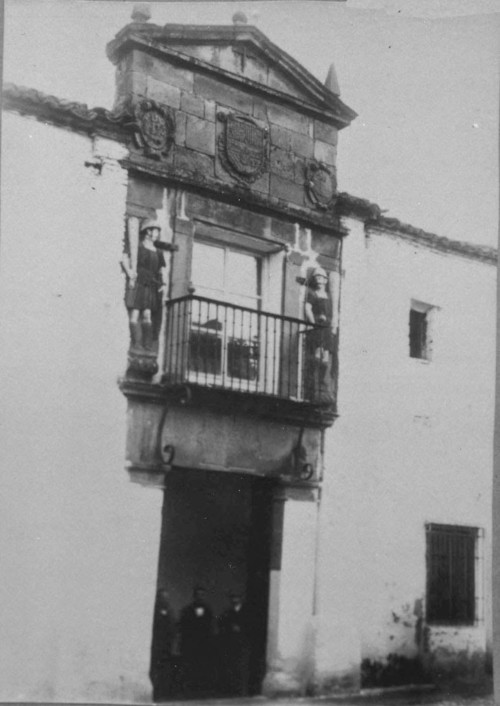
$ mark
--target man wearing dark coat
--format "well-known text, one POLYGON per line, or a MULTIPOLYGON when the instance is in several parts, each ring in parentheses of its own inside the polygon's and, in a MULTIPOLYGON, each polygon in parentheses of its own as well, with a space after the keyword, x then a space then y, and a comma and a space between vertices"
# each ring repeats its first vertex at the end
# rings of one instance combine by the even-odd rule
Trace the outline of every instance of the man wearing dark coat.
POLYGON ((230 596, 231 606, 219 617, 219 641, 220 673, 221 689, 226 696, 243 696, 247 694, 248 686, 250 648, 248 615, 241 596, 233 592, 230 596))
POLYGON ((196 586, 193 593, 193 601, 183 609, 180 621, 180 650, 183 664, 185 695, 201 697, 210 696, 213 691, 215 662, 214 657, 214 619, 212 610, 206 601, 206 591, 202 586, 196 586))
POLYGON ((174 682, 174 671, 173 648, 176 636, 176 622, 169 601, 169 594, 167 589, 161 587, 158 591, 155 607, 153 625, 153 634, 151 652, 151 663, 150 676, 153 687, 153 701, 161 701, 170 698, 172 694, 174 682))

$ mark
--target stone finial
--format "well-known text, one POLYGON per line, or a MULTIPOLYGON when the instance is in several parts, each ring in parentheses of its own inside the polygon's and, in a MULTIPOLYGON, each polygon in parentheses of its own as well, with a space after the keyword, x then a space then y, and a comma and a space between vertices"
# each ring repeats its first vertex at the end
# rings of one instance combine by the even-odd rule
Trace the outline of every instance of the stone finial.
POLYGON ((340 90, 337 76, 334 64, 332 63, 330 66, 325 83, 325 87, 332 93, 337 96, 340 96, 340 90))
POLYGON ((131 15, 131 19, 135 22, 148 22, 151 18, 151 9, 149 3, 136 3, 133 7, 131 15))
POLYGON ((248 21, 248 20, 245 14, 241 11, 238 11, 233 14, 232 20, 234 25, 246 25, 248 21))

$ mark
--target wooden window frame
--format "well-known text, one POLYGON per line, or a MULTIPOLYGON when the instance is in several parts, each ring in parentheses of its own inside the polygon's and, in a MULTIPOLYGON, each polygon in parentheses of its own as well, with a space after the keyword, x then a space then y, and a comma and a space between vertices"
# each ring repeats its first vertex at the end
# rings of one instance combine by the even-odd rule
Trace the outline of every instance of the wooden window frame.
MULTIPOLYGON (((194 228, 192 248, 198 243, 222 249, 224 253, 225 262, 229 251, 247 255, 257 260, 257 293, 255 299, 255 310, 258 324, 258 315, 261 310, 281 314, 283 306, 283 266, 286 249, 284 245, 274 240, 255 236, 201 221, 197 221, 194 228), (277 276, 277 283, 272 283, 273 275, 277 276)), ((212 373, 212 384, 219 385, 223 379, 227 381, 226 387, 240 388, 242 383, 248 391, 256 391, 257 382, 251 379, 228 375, 228 365, 230 348, 224 338, 221 349, 223 361, 220 374, 212 373)), ((269 386, 264 391, 268 394, 278 394, 279 378, 269 375, 269 386)), ((280 336, 276 340, 276 352, 274 356, 270 355, 267 365, 273 368, 281 350, 280 336)), ((225 291, 220 303, 232 304, 230 293, 225 291)), ((207 289, 200 294, 211 299, 218 298, 207 289)), ((254 309, 251 305, 241 301, 235 306, 244 306, 254 309)), ((195 289, 195 294, 200 293, 195 289)), ((194 289, 196 284, 192 283, 194 289)))

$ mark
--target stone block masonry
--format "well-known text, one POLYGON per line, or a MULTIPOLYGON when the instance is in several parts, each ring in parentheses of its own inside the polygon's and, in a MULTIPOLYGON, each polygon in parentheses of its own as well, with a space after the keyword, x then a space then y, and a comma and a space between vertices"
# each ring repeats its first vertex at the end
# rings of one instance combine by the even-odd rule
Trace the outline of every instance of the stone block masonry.
POLYGON ((336 128, 325 123, 315 120, 314 123, 314 139, 331 144, 336 146, 338 141, 338 132, 336 128))
POLYGON ((289 151, 285 151, 276 147, 271 147, 270 160, 270 166, 271 172, 291 181, 294 181, 295 175, 295 163, 294 154, 289 151))
POLYGON ((189 114, 194 115, 201 118, 205 117, 205 101, 190 93, 182 92, 181 95, 181 109, 189 114))
POLYGON ((146 91, 146 97, 149 99, 168 106, 172 108, 179 109, 181 104, 181 93, 180 89, 148 76, 147 78, 146 91))
POLYGON ((176 145, 185 146, 186 136, 186 131, 187 115, 181 111, 177 111, 175 117, 176 124, 175 125, 175 135, 174 137, 176 145))
POLYGON ((314 149, 314 143, 311 138, 293 130, 283 128, 271 123, 270 134, 271 144, 276 146, 282 149, 294 152, 305 157, 312 158, 314 149))
POLYGON ((186 147, 209 155, 215 155, 215 124, 188 114, 186 128, 186 147))
POLYGON ((300 133, 307 136, 311 136, 312 128, 312 120, 306 116, 281 106, 277 105, 269 104, 267 108, 267 113, 269 121, 275 125, 300 133))
POLYGON ((302 205, 304 204, 304 189, 292 181, 280 177, 275 174, 271 174, 270 183, 270 195, 285 201, 302 205))
POLYGON ((162 60, 148 55, 141 51, 134 51, 132 61, 133 70, 141 72, 158 80, 181 89, 192 94, 194 85, 194 76, 193 71, 168 64, 162 60))
POLYGON ((140 50, 133 50, 118 68, 118 104, 126 102, 126 94, 135 101, 145 98, 166 105, 174 111, 176 129, 171 156, 175 167, 183 173, 195 175, 198 181, 214 178, 228 185, 245 186, 255 193, 280 199, 291 205, 315 208, 305 196, 304 181, 308 164, 313 161, 323 162, 334 169, 336 160, 337 129, 290 106, 280 104, 278 96, 267 100, 253 90, 251 86, 231 84, 215 75, 170 64, 166 61, 140 50), (240 178, 228 168, 227 155, 221 156, 219 152, 225 143, 224 125, 217 118, 218 112, 249 116, 268 130, 268 161, 266 169, 254 182, 246 181, 244 174, 240 178))
POLYGON ((214 176, 214 168, 213 159, 209 156, 186 148, 178 147, 175 152, 174 161, 175 169, 181 173, 189 175, 194 175, 198 178, 205 175, 211 178, 214 176))
POLYGON ((314 144, 314 156, 317 161, 323 162, 329 165, 334 166, 336 162, 336 148, 333 146, 322 141, 316 140, 314 144))
POLYGON ((271 147, 270 154, 270 172, 284 179, 302 186, 304 186, 305 160, 297 156, 294 152, 281 150, 275 147, 271 147))
POLYGON ((216 105, 214 101, 208 100, 204 100, 204 115, 205 119, 209 120, 214 123, 216 119, 216 105))
POLYGON ((197 95, 215 102, 223 106, 227 106, 247 115, 252 115, 253 109, 253 97, 231 86, 225 85, 214 79, 203 75, 196 75, 194 81, 194 90, 197 95))

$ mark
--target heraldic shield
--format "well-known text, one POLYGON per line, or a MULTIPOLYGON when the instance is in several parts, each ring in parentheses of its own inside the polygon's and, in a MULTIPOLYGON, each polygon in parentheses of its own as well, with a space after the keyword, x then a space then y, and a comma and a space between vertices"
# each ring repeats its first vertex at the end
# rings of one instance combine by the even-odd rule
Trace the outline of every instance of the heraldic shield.
POLYGON ((223 163, 226 168, 235 175, 249 182, 255 181, 267 169, 267 150, 268 140, 267 131, 255 123, 252 119, 228 114, 219 117, 226 122, 222 143, 218 142, 223 163))
POLYGON ((175 129, 175 123, 168 107, 158 104, 153 101, 147 100, 140 103, 136 106, 135 111, 134 135, 137 146, 143 149, 147 156, 154 157, 159 159, 167 156, 172 145, 175 129))
POLYGON ((323 164, 313 162, 306 167, 305 174, 305 182, 306 192, 311 202, 317 207, 321 209, 326 209, 334 205, 336 192, 336 181, 334 171, 323 164))

